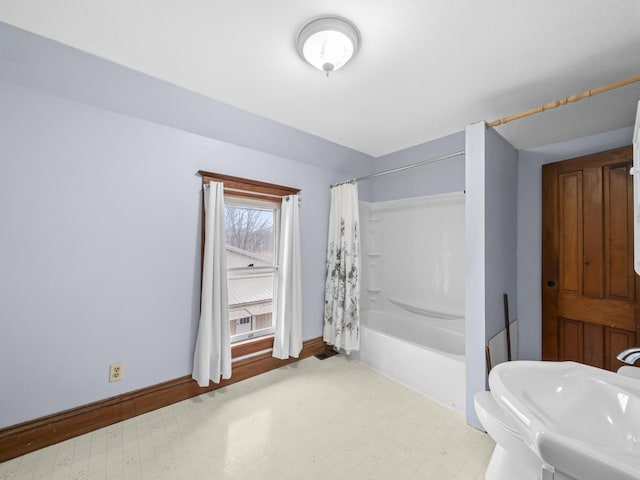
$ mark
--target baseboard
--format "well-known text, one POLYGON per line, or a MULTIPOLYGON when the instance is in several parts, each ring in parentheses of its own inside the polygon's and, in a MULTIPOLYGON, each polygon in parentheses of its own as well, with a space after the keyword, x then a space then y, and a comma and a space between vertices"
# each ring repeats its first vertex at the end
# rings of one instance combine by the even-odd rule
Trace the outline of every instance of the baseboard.
POLYGON ((210 383, 208 387, 200 388, 190 375, 54 414, 5 428, 0 430, 0 462, 8 460, 42 448, 175 403, 234 383, 280 367, 310 356, 317 355, 332 348, 319 337, 305 341, 299 358, 280 360, 272 357, 270 353, 265 353, 233 362, 232 379, 223 380, 218 384, 210 383))

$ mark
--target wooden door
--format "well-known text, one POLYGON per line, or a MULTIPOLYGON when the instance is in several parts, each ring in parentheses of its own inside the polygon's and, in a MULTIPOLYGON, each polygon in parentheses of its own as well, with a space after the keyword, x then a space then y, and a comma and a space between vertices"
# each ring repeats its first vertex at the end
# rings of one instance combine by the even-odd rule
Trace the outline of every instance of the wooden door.
POLYGON ((543 166, 542 271, 543 342, 542 355, 544 360, 571 360, 615 371, 621 364, 615 356, 626 348, 638 345, 635 340, 640 340, 637 302, 640 295, 640 282, 633 269, 633 234, 632 179, 629 173, 633 155, 631 146, 543 166))

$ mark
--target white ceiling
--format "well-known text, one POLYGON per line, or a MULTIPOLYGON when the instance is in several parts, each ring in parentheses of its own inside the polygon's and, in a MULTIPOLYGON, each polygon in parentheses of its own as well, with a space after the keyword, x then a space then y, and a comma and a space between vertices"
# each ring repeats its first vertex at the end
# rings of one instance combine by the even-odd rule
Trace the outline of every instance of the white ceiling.
MULTIPOLYGON (((343 0, 75 0, 0 0, 0 20, 210 97, 376 157, 460 131, 473 122, 503 117, 576 93, 640 73, 640 0, 343 0), (332 13, 350 19, 360 29, 362 41, 358 56, 342 69, 328 78, 299 59, 294 44, 297 32, 310 18, 332 13)), ((639 83, 499 128, 500 132, 517 148, 527 148, 632 125, 640 92, 639 83)))

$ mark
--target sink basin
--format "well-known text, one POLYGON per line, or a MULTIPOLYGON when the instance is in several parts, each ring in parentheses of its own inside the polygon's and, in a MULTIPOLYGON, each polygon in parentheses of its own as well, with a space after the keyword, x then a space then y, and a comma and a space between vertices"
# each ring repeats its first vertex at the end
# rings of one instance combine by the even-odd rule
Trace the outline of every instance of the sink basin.
POLYGON ((499 364, 492 370, 489 378, 490 388, 495 401, 507 412, 522 440, 547 464, 553 466, 558 474, 557 478, 596 479, 610 478, 621 479, 640 479, 640 380, 600 369, 572 362, 539 362, 517 361, 499 364))
POLYGON ((621 367, 617 370, 617 374, 639 379, 640 381, 640 367, 626 365, 621 367))

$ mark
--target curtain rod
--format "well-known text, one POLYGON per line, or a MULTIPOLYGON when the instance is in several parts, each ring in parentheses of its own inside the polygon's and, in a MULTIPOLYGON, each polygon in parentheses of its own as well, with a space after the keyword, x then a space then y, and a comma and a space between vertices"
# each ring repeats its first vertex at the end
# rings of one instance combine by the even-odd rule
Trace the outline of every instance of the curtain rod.
POLYGON ((495 127, 548 110, 571 103, 602 93, 631 84, 636 82, 640 82, 640 74, 625 79, 602 86, 569 96, 526 111, 510 116, 499 119, 486 124, 487 128, 495 127))
POLYGON ((240 193, 257 196, 277 198, 281 199, 288 195, 278 195, 247 190, 239 189, 228 187, 223 187, 224 191, 227 191, 240 193))
MULTIPOLYGON (((228 191, 246 194, 255 196, 276 198, 279 199, 283 199, 289 195, 278 195, 274 194, 264 193, 253 191, 239 189, 228 187, 223 187, 223 191, 228 191)), ((301 203, 302 199, 302 191, 298 191, 297 196, 298 194, 298 202, 301 203)))
POLYGON ((271 197, 274 198, 282 198, 287 195, 278 195, 253 191, 246 190, 233 188, 229 187, 224 187, 224 190, 227 191, 247 194, 251 195, 271 197))
POLYGON ((444 155, 434 158, 392 169, 356 178, 344 181, 331 185, 332 188, 343 184, 349 183, 353 183, 372 178, 386 175, 421 166, 433 163, 447 159, 465 154, 465 150, 461 150, 456 152, 444 155))

